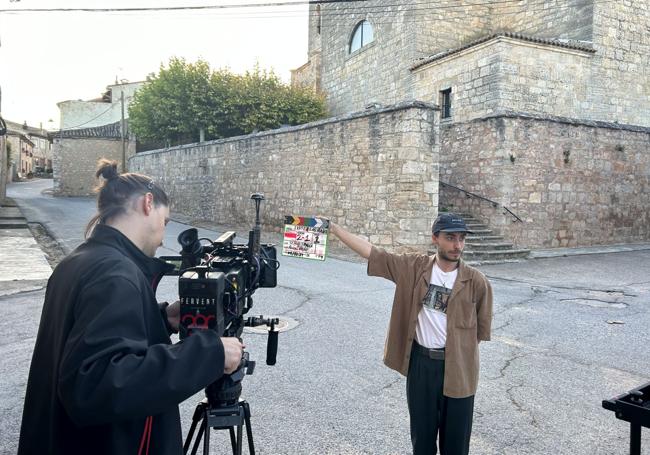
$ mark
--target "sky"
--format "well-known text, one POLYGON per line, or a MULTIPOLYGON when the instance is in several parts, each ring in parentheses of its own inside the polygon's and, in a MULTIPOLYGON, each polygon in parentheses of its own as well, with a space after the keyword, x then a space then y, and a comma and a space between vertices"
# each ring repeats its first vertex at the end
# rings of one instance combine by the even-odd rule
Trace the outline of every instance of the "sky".
POLYGON ((307 62, 308 5, 304 1, 285 6, 233 8, 229 6, 257 3, 282 3, 286 0, 0 0, 0 87, 2 94, 0 109, 3 118, 20 123, 26 121, 31 126, 55 129, 60 125, 58 102, 77 99, 86 100, 99 97, 110 84, 123 80, 131 82, 145 80, 148 74, 158 72, 161 64, 166 64, 171 57, 182 57, 191 63, 200 58, 207 61, 213 69, 225 67, 239 74, 259 63, 262 68, 273 69, 284 82, 290 82, 290 71, 307 62), (196 6, 215 5, 223 8, 205 10, 122 12, 7 12, 3 10, 53 8, 115 8, 196 6))

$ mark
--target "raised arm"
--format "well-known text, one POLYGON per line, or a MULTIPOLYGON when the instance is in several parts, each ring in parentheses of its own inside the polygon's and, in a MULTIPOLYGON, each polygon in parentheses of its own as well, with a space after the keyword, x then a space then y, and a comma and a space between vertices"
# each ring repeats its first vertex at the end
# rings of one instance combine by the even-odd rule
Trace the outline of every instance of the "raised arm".
POLYGON ((367 260, 370 256, 372 244, 366 240, 356 235, 352 234, 337 224, 330 221, 330 232, 334 234, 341 241, 355 252, 367 260))

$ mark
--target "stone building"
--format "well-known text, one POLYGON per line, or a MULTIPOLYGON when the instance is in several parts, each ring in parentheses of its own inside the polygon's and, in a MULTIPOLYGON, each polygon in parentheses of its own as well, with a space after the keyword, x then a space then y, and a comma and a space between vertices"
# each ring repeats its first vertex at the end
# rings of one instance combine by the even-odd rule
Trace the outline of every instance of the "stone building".
POLYGON ((650 13, 645 0, 619 2, 535 0, 492 2, 457 0, 423 2, 412 0, 388 4, 379 0, 310 5, 309 44, 309 62, 294 73, 294 79, 320 88, 326 93, 332 116, 360 110, 370 103, 392 104, 409 98, 442 104, 445 92, 450 91, 450 121, 463 121, 507 110, 645 126, 650 126, 650 83, 646 72, 650 43, 647 28, 650 21, 650 13))
POLYGON ((9 137, 13 137, 11 149, 11 159, 9 164, 12 169, 9 176, 11 182, 15 178, 23 178, 29 174, 37 172, 45 174, 52 169, 52 159, 51 142, 49 138, 48 132, 41 127, 33 127, 26 124, 26 121, 22 124, 6 120, 9 137), (22 151, 19 155, 18 150, 22 151))
POLYGON ((116 161, 121 164, 135 153, 135 140, 127 138, 123 144, 120 123, 116 122, 112 124, 89 128, 64 130, 53 133, 53 186, 54 194, 58 196, 85 196, 92 195, 97 182, 94 176, 98 160, 104 158, 116 161))
POLYGON ((310 5, 308 62, 292 74, 293 83, 314 86, 325 93, 331 114, 338 115, 411 99, 440 105, 440 163, 431 163, 439 172, 438 208, 469 211, 520 245, 532 247, 577 246, 650 240, 650 219, 647 192, 650 187, 650 76, 647 71, 650 57, 650 11, 645 0, 610 2, 575 0, 524 0, 496 2, 461 0, 384 2, 373 0, 362 2, 336 2, 310 5))
POLYGON ((97 162, 101 157, 117 161, 124 168, 127 159, 135 153, 135 138, 128 133, 128 107, 136 91, 143 86, 143 82, 109 84, 105 93, 99 98, 86 101, 64 101, 57 104, 60 110, 60 118, 61 130, 52 133, 53 143, 53 165, 54 191, 55 195, 72 196, 92 195, 96 182, 93 177, 97 162), (122 134, 122 107, 124 111, 124 134, 122 134))
POLYGON ((6 186, 8 178, 8 161, 6 145, 6 125, 4 120, 1 115, 1 104, 2 93, 0 87, 0 205, 6 196, 6 186))
POLYGON ((16 130, 8 127, 6 141, 7 139, 8 177, 8 183, 19 179, 28 177, 33 172, 33 155, 34 143, 20 129, 16 130))

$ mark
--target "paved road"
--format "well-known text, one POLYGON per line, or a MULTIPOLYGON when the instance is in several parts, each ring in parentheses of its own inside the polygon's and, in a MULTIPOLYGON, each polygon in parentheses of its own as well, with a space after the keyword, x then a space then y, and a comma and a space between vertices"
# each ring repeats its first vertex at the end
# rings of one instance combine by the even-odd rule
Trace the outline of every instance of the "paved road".
MULTIPOLYGON (((472 442, 472 454, 537 454, 606 455, 627 453, 628 427, 602 408, 600 401, 650 381, 650 354, 648 350, 648 329, 650 321, 650 250, 531 260, 521 263, 482 267, 493 283, 495 295, 494 341, 481 344, 482 367, 472 442)), ((297 327, 281 334, 277 366, 264 365, 266 338, 249 332, 244 338, 252 357, 259 361, 255 373, 245 379, 243 397, 250 403, 257 452, 261 454, 397 454, 410 453, 404 379, 380 363, 394 286, 390 282, 365 276, 365 264, 330 258, 324 263, 282 257, 278 288, 257 290, 253 312, 297 321, 297 327)), ((3 386, 0 392, 0 445, 3 453, 14 453, 31 350, 38 325, 43 290, 0 298, 4 318, 0 323, 4 336, 0 344, 3 386)), ((55 198, 41 193, 50 182, 37 180, 9 186, 9 196, 16 200, 29 220, 41 222, 69 249, 81 241, 84 223, 93 213, 94 201, 86 198, 55 198)), ((177 251, 175 237, 186 225, 171 222, 161 255, 177 251)), ((184 431, 188 429, 195 403, 201 398, 200 394, 182 404, 184 431)), ((160 300, 173 300, 176 292, 174 279, 165 279, 159 291, 160 300)), ((226 433, 213 431, 213 447, 226 454, 226 433)), ((650 448, 647 431, 643 441, 646 454, 650 448)), ((212 238, 217 232, 203 231, 212 238)))

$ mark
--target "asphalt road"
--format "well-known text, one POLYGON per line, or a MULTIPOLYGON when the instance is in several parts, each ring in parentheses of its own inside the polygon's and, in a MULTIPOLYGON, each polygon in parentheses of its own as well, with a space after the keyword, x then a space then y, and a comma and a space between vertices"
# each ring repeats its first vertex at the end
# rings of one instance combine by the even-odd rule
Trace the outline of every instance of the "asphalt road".
MULTIPOLYGON (((471 453, 476 454, 537 454, 606 455, 628 453, 629 426, 601 407, 601 401, 650 381, 650 353, 648 349, 648 329, 650 321, 650 250, 529 260, 525 262, 481 267, 494 286, 495 308, 492 342, 481 343, 481 379, 477 394, 471 453)), ((394 287, 391 282, 366 276, 365 264, 331 258, 322 263, 281 256, 277 288, 256 291, 254 313, 280 317, 293 325, 280 335, 277 366, 265 366, 266 335, 247 332, 243 337, 252 358, 258 361, 254 374, 245 378, 242 397, 250 403, 256 451, 261 454, 410 454, 404 378, 383 366, 381 359, 394 287)), ((0 452, 15 453, 27 374, 44 292, 40 290, 0 298, 2 310, 0 356, 3 384, 0 390, 0 452)), ((54 198, 41 192, 51 186, 51 181, 36 180, 9 186, 8 195, 18 203, 29 221, 42 223, 68 251, 82 241, 83 227, 94 211, 94 200, 87 198, 54 198)), ((178 249, 175 236, 188 225, 172 222, 160 254, 174 254, 178 249)), ((212 431, 213 453, 227 453, 229 444, 226 431, 212 431)), ((175 300, 176 280, 166 277, 159 289, 159 300, 175 300)), ((181 405, 184 432, 188 430, 199 394, 181 405)), ((650 438, 647 431, 643 438, 643 453, 650 453, 650 438)), ((201 234, 215 239, 217 232, 202 230, 201 234)), ((267 235, 267 239, 279 243, 279 235, 267 235)), ((215 231, 236 230, 228 226, 221 226, 215 231)))

